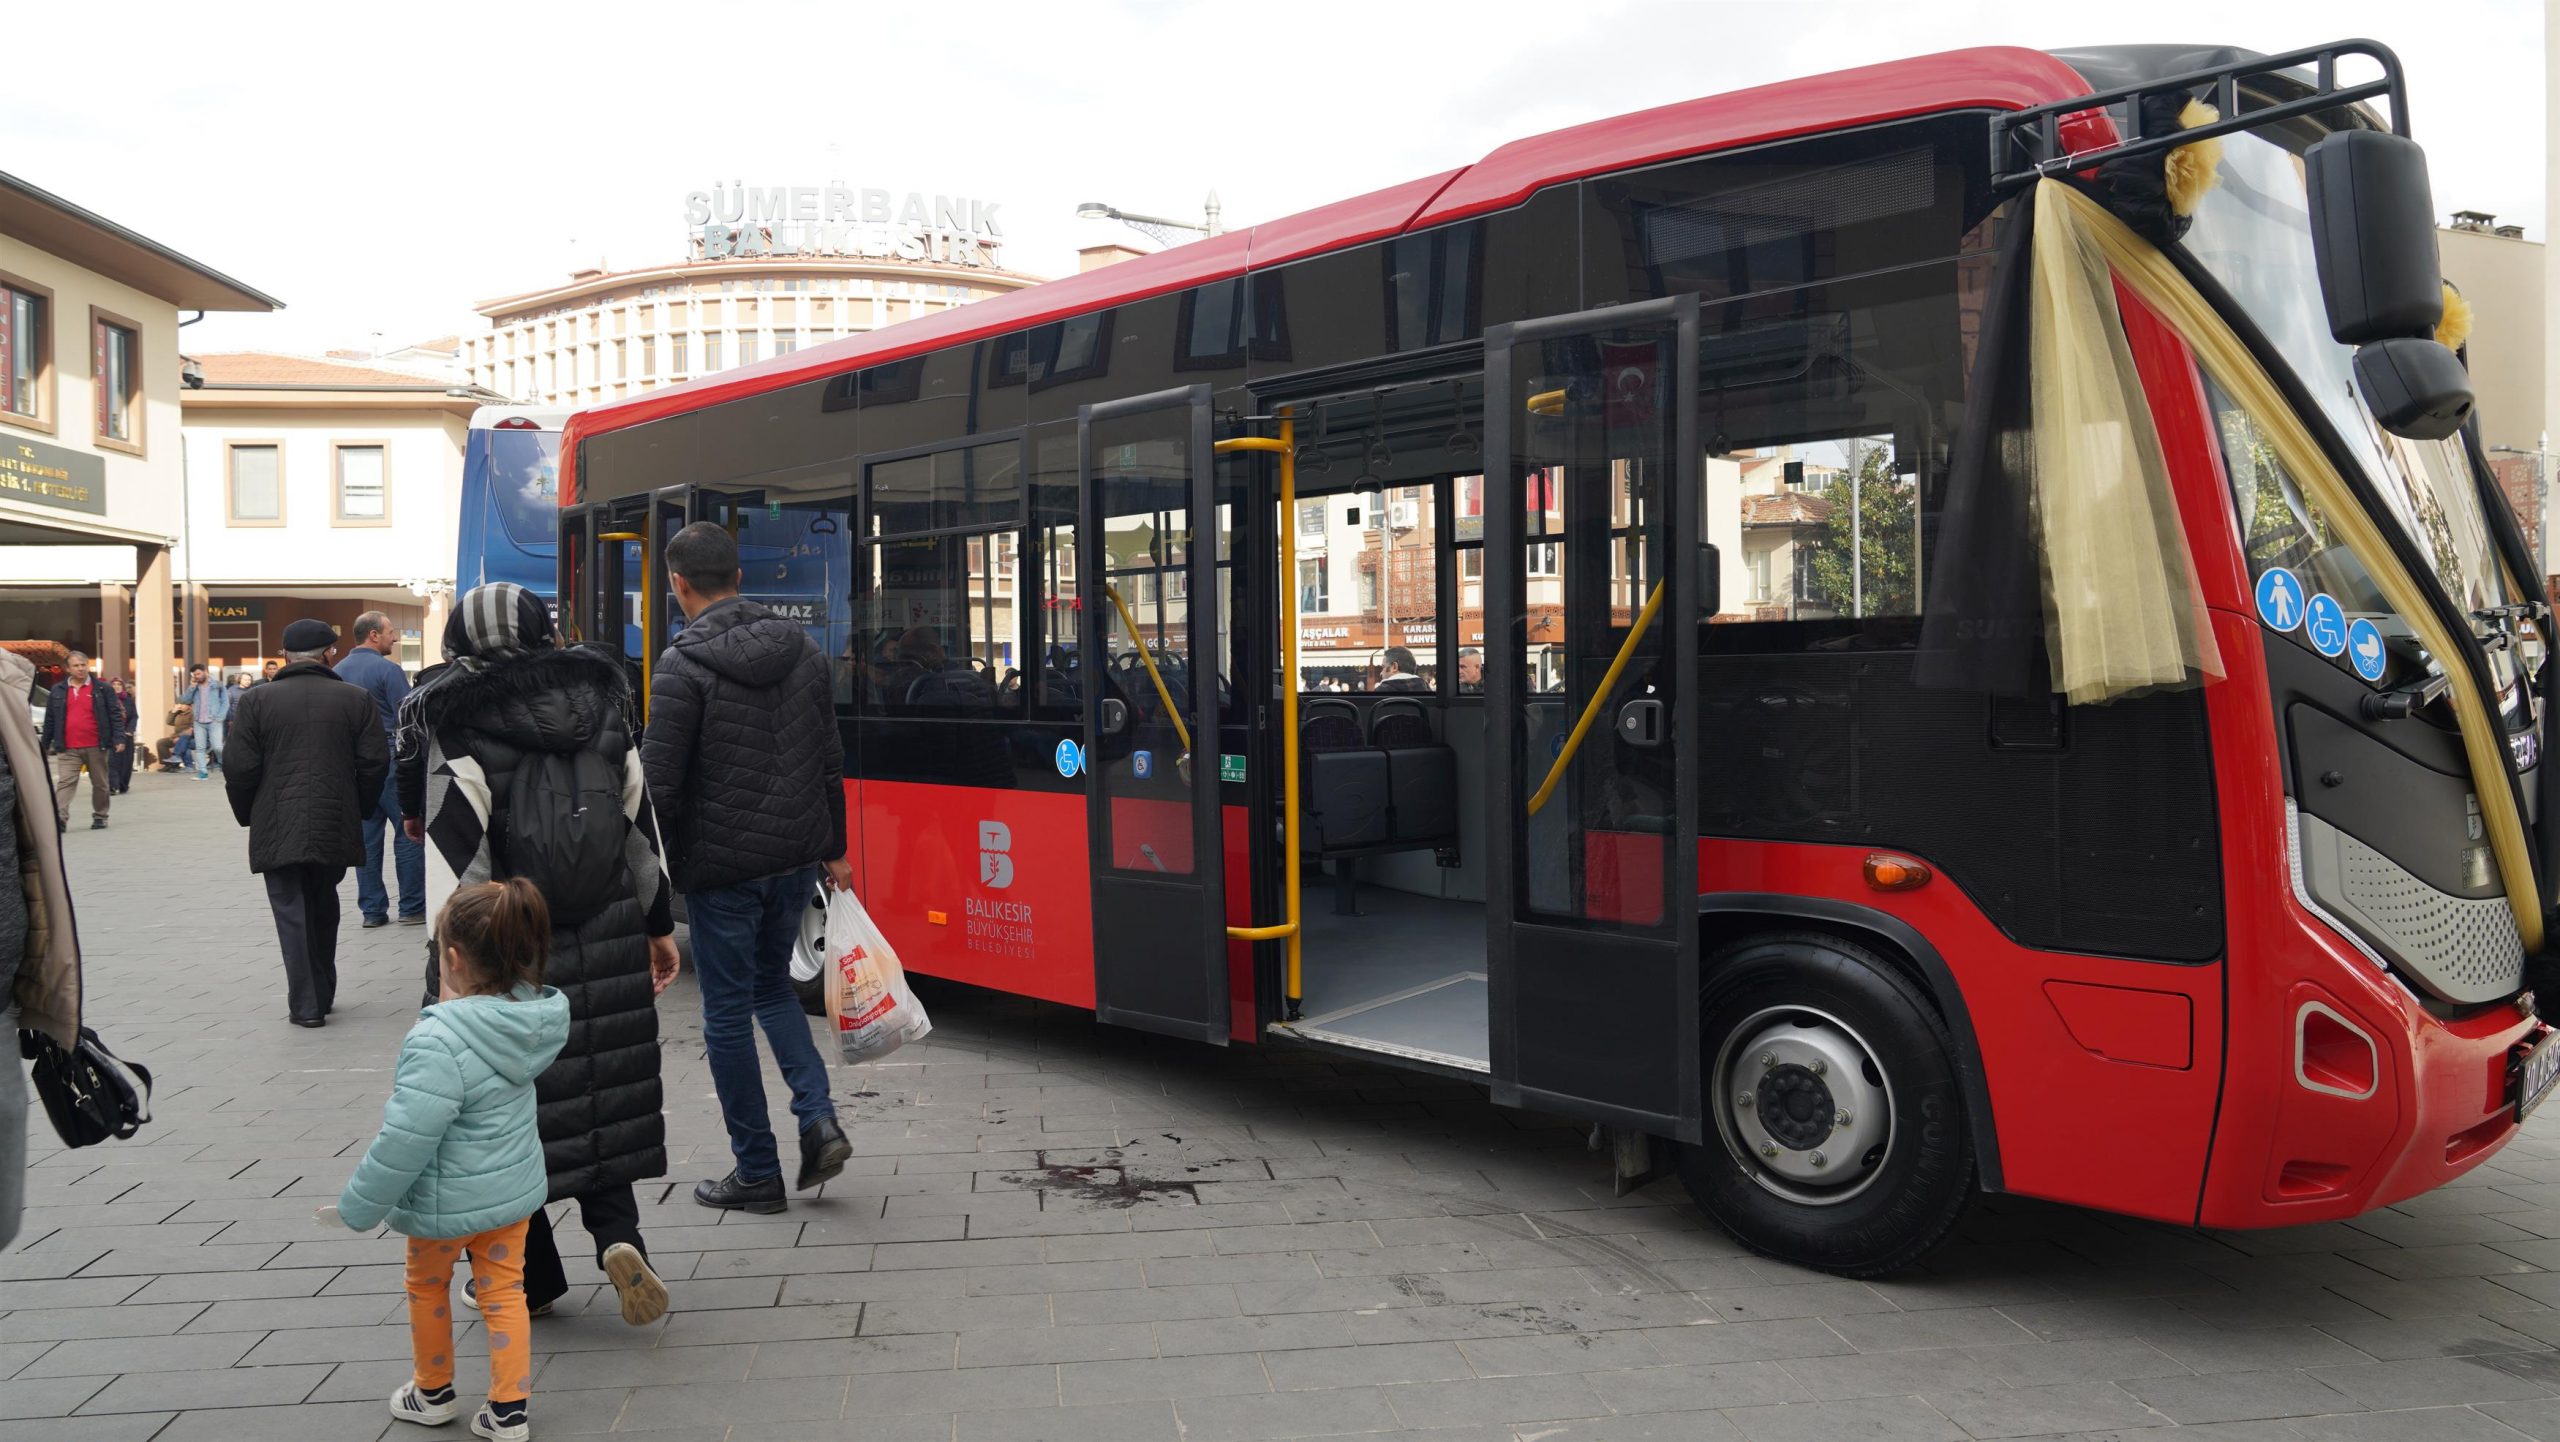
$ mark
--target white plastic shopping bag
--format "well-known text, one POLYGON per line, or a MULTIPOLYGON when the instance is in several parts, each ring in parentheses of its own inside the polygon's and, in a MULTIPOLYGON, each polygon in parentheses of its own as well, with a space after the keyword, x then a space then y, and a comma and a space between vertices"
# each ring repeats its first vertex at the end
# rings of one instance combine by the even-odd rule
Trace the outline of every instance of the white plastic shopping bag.
POLYGON ((826 1003, 837 1034, 840 1057, 846 1063, 873 1062, 930 1032, 930 1023, 909 986, 894 951, 852 892, 840 889, 830 894, 826 915, 826 1003))

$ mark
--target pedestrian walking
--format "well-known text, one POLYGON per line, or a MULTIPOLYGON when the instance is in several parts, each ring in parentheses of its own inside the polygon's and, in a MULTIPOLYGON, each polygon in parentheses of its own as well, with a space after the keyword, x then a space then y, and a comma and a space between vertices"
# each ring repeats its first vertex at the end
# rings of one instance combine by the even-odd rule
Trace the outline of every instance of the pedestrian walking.
MULTIPOLYGON (((403 708, 396 769, 402 813, 426 844, 429 896, 501 875, 529 876, 551 904, 546 976, 569 999, 572 1040, 536 1083, 551 1201, 576 1199, 600 1268, 614 1284, 625 1320, 639 1326, 664 1315, 668 1292, 648 1263, 634 1184, 667 1171, 656 997, 677 973, 672 891, 657 852, 658 830, 631 735, 629 686, 618 659, 589 647, 559 648, 548 608, 524 588, 504 583, 478 587, 459 599, 441 642, 447 663, 424 678, 403 708)), ((537 1211, 526 1236, 524 1285, 535 1316, 546 1312, 569 1287, 550 1220, 537 1211)), ((430 958, 427 1000, 434 1000, 439 977, 430 958)))
POLYGON ((759 1024, 788 1085, 801 1144, 796 1187, 805 1191, 840 1173, 852 1149, 836 1119, 826 1071, 791 983, 790 954, 820 873, 836 888, 849 888, 842 750, 826 659, 801 626, 739 596, 740 568, 735 537, 716 523, 685 526, 665 548, 670 583, 688 624, 656 664, 642 756, 665 836, 675 887, 686 896, 704 1018, 704 1045, 736 1163, 726 1177, 698 1184, 694 1199, 707 1207, 777 1214, 788 1206, 753 1036, 759 1024))
POLYGON ((193 717, 192 741, 195 778, 201 780, 208 779, 208 765, 219 770, 228 722, 241 690, 225 683, 218 672, 200 662, 191 668, 189 685, 179 699, 191 708, 193 717))
POLYGON ((361 817, 377 797, 389 765, 388 747, 373 700, 363 691, 340 680, 327 664, 338 633, 323 621, 301 618, 284 629, 285 663, 274 680, 241 696, 231 719, 224 783, 237 822, 249 828, 250 869, 263 877, 276 921, 286 971, 290 1021, 311 1028, 323 1026, 334 1000, 340 907, 337 889, 347 869, 362 858, 361 817))
MULTIPOLYGON (((389 839, 398 886, 398 919, 402 925, 422 925, 425 920, 426 894, 422 845, 406 835, 395 779, 386 773, 378 796, 363 822, 364 858, 358 872, 358 898, 363 928, 378 928, 391 923, 391 899, 382 874, 386 834, 389 839)), ((386 613, 368 610, 354 620, 351 648, 335 669, 340 678, 365 690, 375 702, 388 744, 397 727, 400 706, 412 692, 405 670, 389 657, 398 644, 398 635, 386 613)))
POLYGON ((107 828, 113 787, 111 758, 127 740, 123 709, 110 690, 91 675, 91 658, 75 650, 69 654, 65 674, 48 695, 42 741, 52 772, 57 830, 67 829, 67 818, 78 783, 84 771, 90 779, 93 831, 107 828))
POLYGON ((526 1231, 545 1199, 543 1150, 536 1126, 534 1078, 550 1065, 571 1032, 569 1001, 543 979, 550 924, 543 899, 531 881, 514 879, 462 888, 439 916, 443 988, 451 998, 425 1008, 403 1041, 381 1129, 347 1182, 335 1210, 338 1222, 362 1234, 386 1222, 407 1239, 405 1277, 414 1375, 388 1398, 394 1419, 439 1426, 457 1415, 450 1290, 455 1263, 467 1252, 486 1332, 491 1373, 486 1402, 470 1423, 475 1436, 506 1442, 529 1438, 531 1339, 524 1279, 526 1231))
POLYGON ((115 699, 122 717, 122 739, 109 759, 113 793, 120 795, 129 793, 138 737, 138 707, 129 685, 121 676, 109 681, 109 688, 115 699))

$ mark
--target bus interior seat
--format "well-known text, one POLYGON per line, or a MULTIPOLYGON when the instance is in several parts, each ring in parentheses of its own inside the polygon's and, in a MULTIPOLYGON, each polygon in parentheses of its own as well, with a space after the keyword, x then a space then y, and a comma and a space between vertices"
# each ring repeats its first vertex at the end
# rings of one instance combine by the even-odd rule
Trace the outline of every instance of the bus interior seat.
POLYGON ((1420 701, 1409 697, 1389 697, 1379 701, 1371 708, 1368 733, 1370 744, 1385 749, 1431 746, 1436 740, 1428 714, 1420 701))

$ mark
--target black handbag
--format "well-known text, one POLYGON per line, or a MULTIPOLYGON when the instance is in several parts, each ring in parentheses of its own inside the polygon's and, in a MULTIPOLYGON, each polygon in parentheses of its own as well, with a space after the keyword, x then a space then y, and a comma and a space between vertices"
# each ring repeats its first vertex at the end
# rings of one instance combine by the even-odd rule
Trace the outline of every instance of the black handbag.
POLYGON ((76 1047, 66 1052, 46 1032, 20 1030, 21 1055, 31 1062, 35 1089, 56 1131, 67 1147, 78 1148, 111 1139, 130 1139, 150 1118, 151 1073, 147 1067, 120 1059, 110 1052, 92 1029, 83 1026, 76 1047))

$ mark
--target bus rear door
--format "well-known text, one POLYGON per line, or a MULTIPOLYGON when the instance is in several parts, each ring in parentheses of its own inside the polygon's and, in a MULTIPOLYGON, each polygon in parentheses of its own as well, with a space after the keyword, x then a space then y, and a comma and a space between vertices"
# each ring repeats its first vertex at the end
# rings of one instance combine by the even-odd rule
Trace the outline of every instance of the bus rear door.
POLYGON ((1698 451, 1693 432, 1698 311, 1686 296, 1491 329, 1487 335, 1486 661, 1490 857, 1487 918, 1493 1098, 1506 1105, 1539 1106, 1693 1141, 1701 1134, 1698 1065, 1696 634, 1698 451))
POLYGON ((1083 737, 1080 755, 1061 749, 1059 768, 1080 767, 1087 787, 1097 1016, 1107 1022, 1224 1045, 1230 1026, 1219 791, 1217 542, 1209 387, 1194 386, 1086 408, 1078 416, 1082 513, 1078 545, 1083 737))

